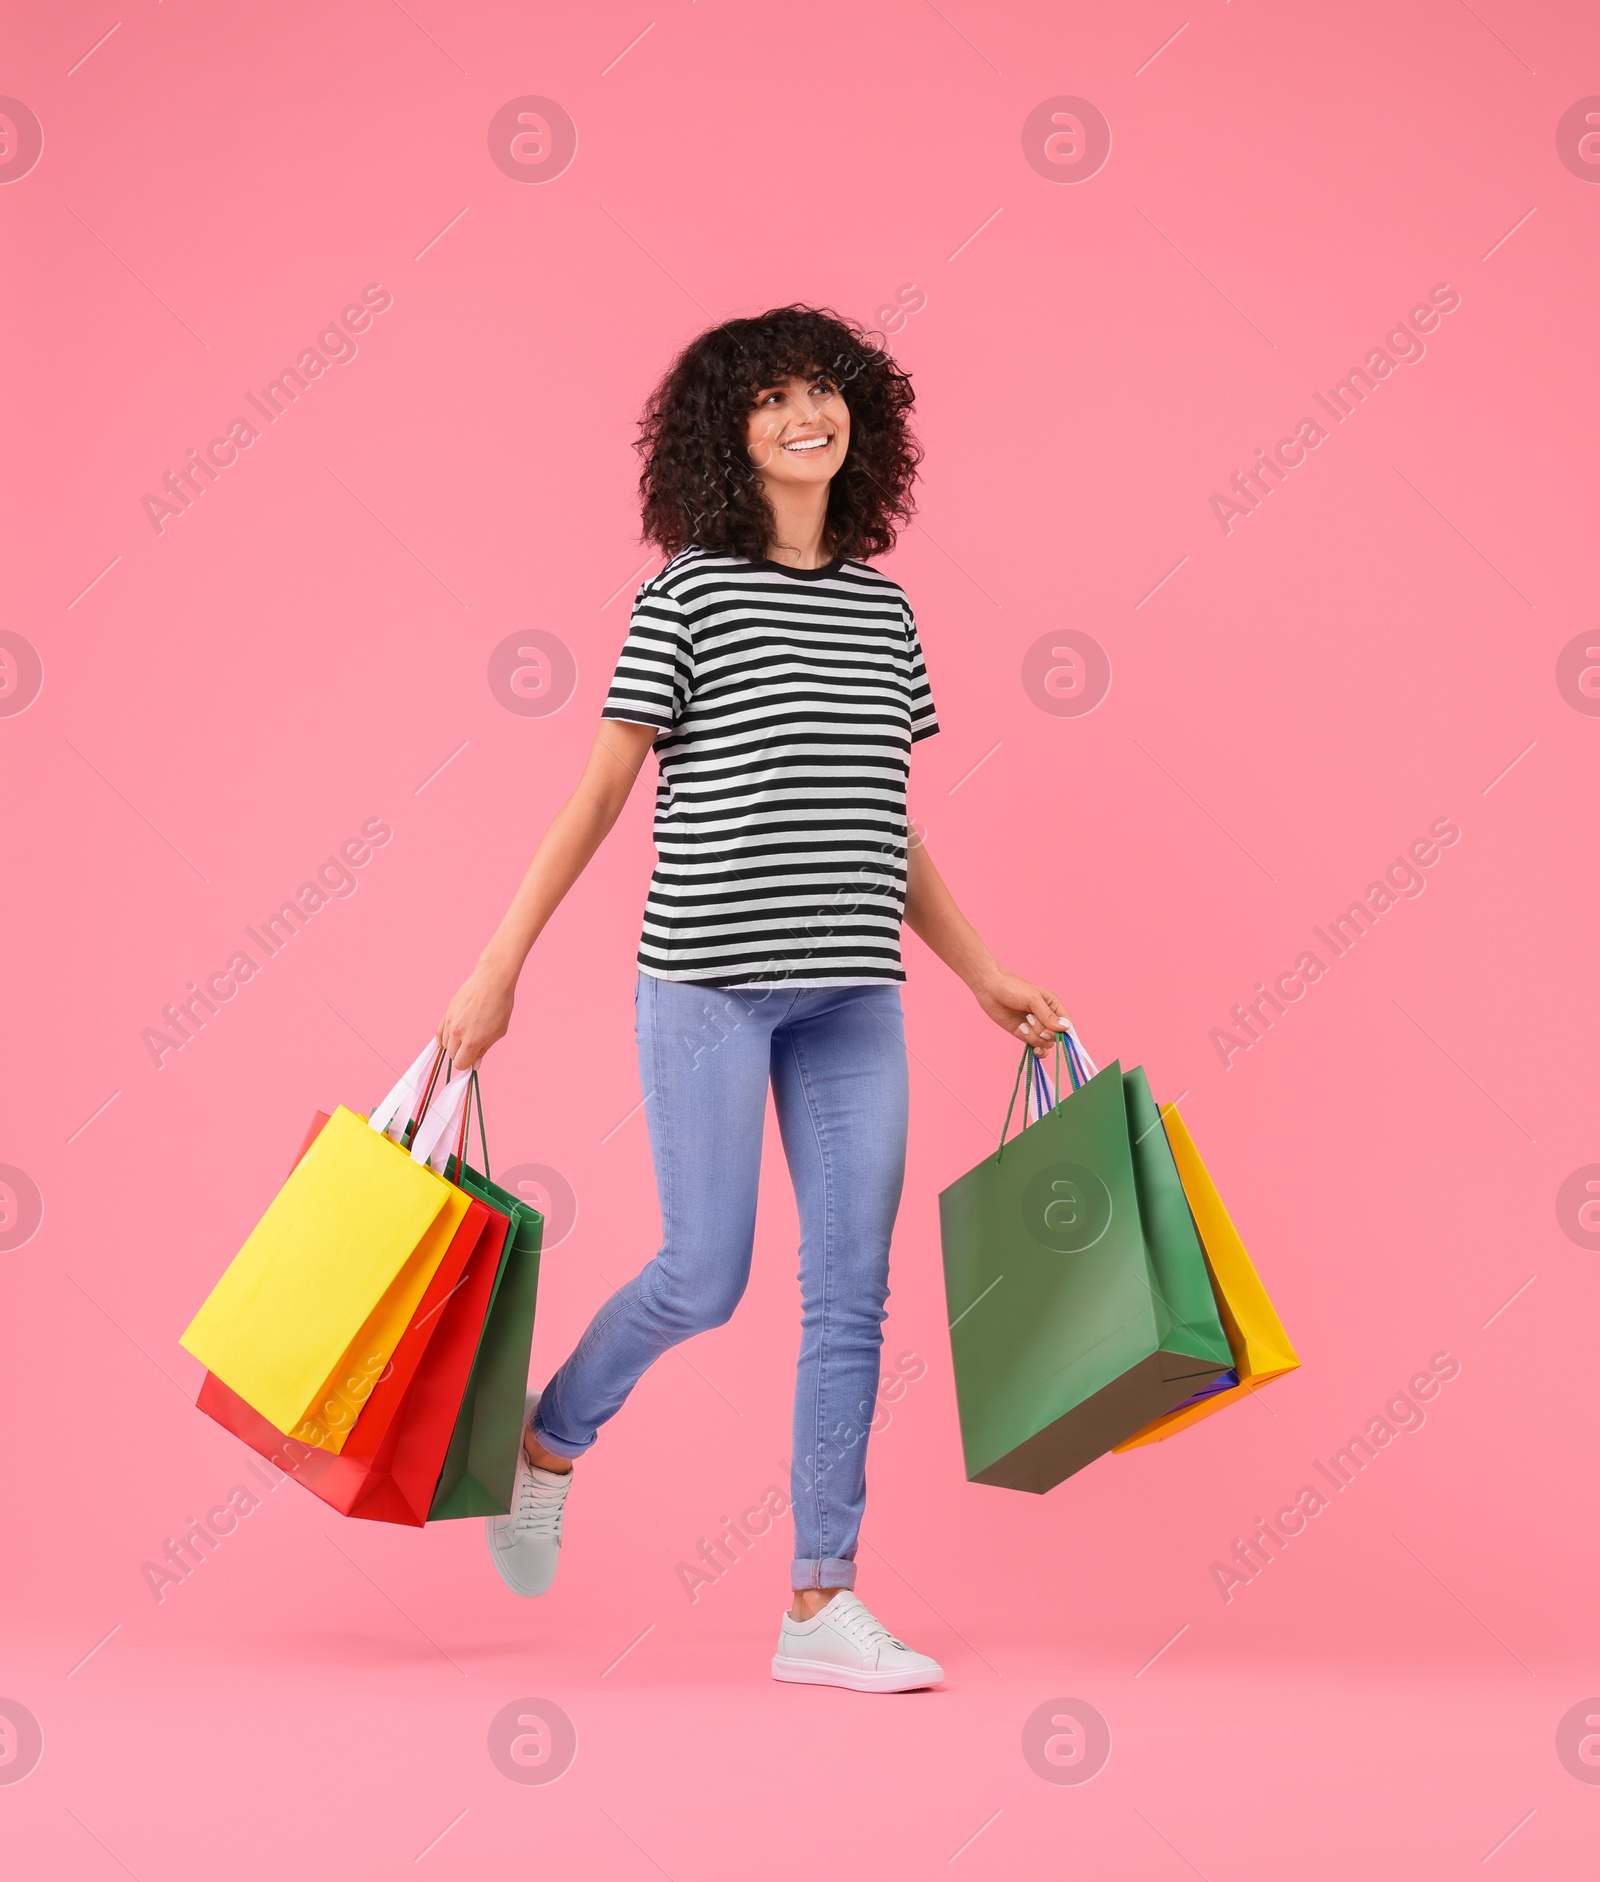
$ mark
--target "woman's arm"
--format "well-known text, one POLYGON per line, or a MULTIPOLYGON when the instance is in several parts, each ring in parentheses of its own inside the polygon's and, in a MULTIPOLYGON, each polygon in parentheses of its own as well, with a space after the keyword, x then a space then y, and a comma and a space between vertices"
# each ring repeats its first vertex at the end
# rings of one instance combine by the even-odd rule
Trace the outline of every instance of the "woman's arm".
POLYGON ((472 973, 452 999, 436 1035, 459 1069, 470 1069, 508 1031, 519 973, 539 934, 614 825, 657 734, 657 727, 602 719, 584 771, 576 789, 552 818, 507 912, 472 973))
POLYGON ((1025 1039, 1040 1057, 1053 1047, 1056 1032, 1070 1024, 1069 1016, 1053 994, 1003 969, 959 908, 914 830, 908 855, 908 883, 905 910, 905 923, 968 985, 984 1012, 1007 1032, 1025 1039))

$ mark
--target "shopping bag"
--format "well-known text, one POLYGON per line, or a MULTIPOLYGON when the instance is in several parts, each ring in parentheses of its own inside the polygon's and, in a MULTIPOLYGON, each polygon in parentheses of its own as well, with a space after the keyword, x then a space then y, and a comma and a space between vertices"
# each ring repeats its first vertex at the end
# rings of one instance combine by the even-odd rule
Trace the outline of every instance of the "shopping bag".
MULTIPOLYGON (((508 1513, 524 1423, 531 1343, 536 1307, 544 1219, 539 1212, 468 1164, 458 1178, 466 1190, 511 1218, 511 1226, 483 1333, 429 1513, 429 1521, 508 1513)), ((479 1130, 484 1171, 489 1170, 488 1149, 479 1130)))
POLYGON ((1202 1251, 1142 1068, 1079 1072, 1069 1049, 1066 1066, 1073 1086, 1007 1143, 1017 1090, 1034 1055, 1025 1049, 998 1149, 940 1195, 941 1227, 952 1352, 968 1480, 1042 1493, 1220 1377, 1233 1362, 1210 1289, 1202 1251))
POLYGON ((1163 1108, 1162 1122, 1203 1246, 1212 1287, 1234 1361, 1229 1373, 1191 1401, 1169 1412, 1115 1447, 1122 1452, 1168 1437, 1299 1366, 1300 1361, 1253 1266, 1236 1229, 1175 1105, 1163 1108))
MULTIPOLYGON (((463 1285, 451 1298, 440 1330, 393 1419, 376 1442, 364 1448, 362 1419, 341 1454, 335 1456, 279 1433, 210 1373, 206 1376, 197 1402, 202 1410, 340 1513, 358 1518, 420 1527, 425 1523, 480 1328, 483 1300, 499 1262, 485 1241, 472 1258, 481 1262, 486 1285, 476 1292, 463 1285)), ((502 1236, 507 1226, 503 1217, 494 1219, 502 1236)))
MULTIPOLYGON (((458 1396, 455 1422, 429 1514, 430 1521, 508 1512, 523 1429, 531 1341, 536 1307, 543 1219, 538 1211, 491 1180, 482 1102, 474 1103, 483 1165, 482 1173, 464 1163, 464 1149, 446 1167, 446 1175, 509 1219, 510 1224, 464 1394, 458 1396)), ((406 1114, 399 1106, 396 1121, 406 1114)), ((477 1080, 472 1073, 474 1100, 477 1080)))
MULTIPOLYGON (((207 1373, 197 1403, 201 1409, 342 1514, 421 1527, 425 1520, 456 1418, 511 1225, 506 1216, 475 1200, 397 1349, 362 1406, 342 1452, 336 1456, 279 1432, 218 1379, 207 1373)), ((319 1112, 300 1151, 302 1156, 328 1119, 319 1112)), ((467 1122, 464 1108, 459 1130, 464 1140, 467 1122)))
POLYGON ((336 1455, 352 1429, 350 1401, 361 1402, 390 1360, 470 1208, 471 1198, 430 1165, 465 1099, 466 1079, 455 1080, 421 1127, 411 1153, 341 1105, 309 1147, 179 1342, 277 1429, 336 1455))

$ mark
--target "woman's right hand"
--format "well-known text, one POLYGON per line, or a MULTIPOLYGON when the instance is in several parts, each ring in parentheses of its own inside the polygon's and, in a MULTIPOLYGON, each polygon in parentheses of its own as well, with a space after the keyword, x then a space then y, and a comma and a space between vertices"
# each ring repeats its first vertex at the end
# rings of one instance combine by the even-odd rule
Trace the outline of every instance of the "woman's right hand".
POLYGON ((515 996, 515 978, 481 962, 450 1003, 435 1035, 459 1072, 475 1068, 489 1048, 508 1032, 515 996))

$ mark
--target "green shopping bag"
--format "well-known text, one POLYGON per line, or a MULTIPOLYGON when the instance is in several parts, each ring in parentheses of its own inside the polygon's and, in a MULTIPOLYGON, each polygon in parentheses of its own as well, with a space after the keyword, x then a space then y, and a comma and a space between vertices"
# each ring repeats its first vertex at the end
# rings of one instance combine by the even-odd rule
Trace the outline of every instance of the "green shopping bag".
POLYGON ((1080 1083, 1069 1038, 1067 1063, 1073 1089, 1009 1142, 1004 1139, 1031 1051, 1025 1048, 998 1150, 940 1194, 941 1230, 953 1360, 967 1479, 1041 1494, 1228 1372, 1233 1360, 1211 1291, 1201 1244, 1142 1067, 1124 1073, 1117 1061, 1080 1083))
MULTIPOLYGON (((458 1178, 461 1189, 512 1218, 475 1359, 428 1515, 429 1521, 508 1513, 523 1428, 544 1219, 537 1210, 467 1164, 458 1178)), ((477 1108, 485 1173, 490 1161, 477 1108)), ((449 1160, 447 1180, 458 1181, 454 1159, 449 1160)))

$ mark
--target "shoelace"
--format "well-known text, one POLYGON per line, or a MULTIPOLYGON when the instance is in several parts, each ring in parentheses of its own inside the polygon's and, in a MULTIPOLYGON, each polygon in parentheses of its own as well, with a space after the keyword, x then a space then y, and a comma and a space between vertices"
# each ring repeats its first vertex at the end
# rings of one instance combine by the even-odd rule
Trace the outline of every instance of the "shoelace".
POLYGON ((836 1597, 823 1611, 853 1643, 864 1648, 888 1646, 905 1651, 905 1644, 896 1637, 857 1599, 841 1607, 841 1597, 836 1597))
POLYGON ((539 1482, 528 1467, 519 1473, 518 1495, 512 1526, 516 1539, 537 1534, 559 1542, 565 1497, 570 1486, 570 1474, 564 1476, 559 1485, 539 1482))

